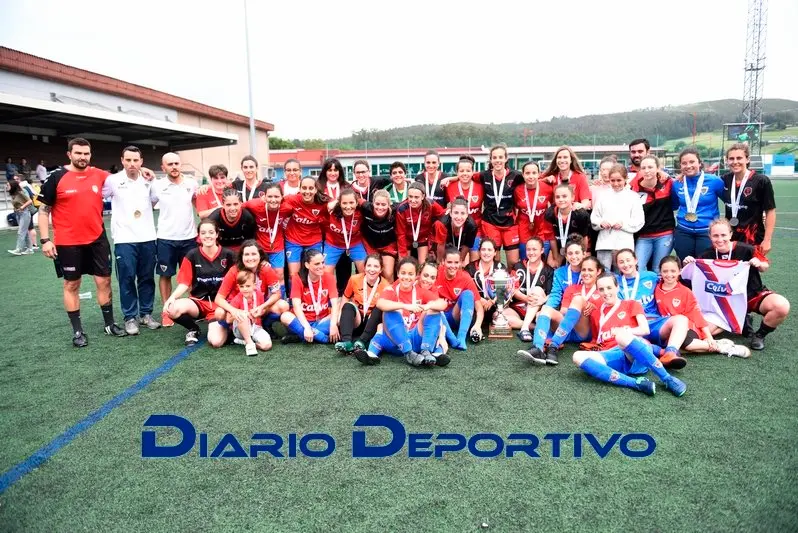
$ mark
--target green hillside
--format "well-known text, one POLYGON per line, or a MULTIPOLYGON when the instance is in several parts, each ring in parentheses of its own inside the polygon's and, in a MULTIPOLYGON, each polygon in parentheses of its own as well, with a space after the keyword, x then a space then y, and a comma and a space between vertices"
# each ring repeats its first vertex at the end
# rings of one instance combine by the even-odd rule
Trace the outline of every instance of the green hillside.
MULTIPOLYGON (((786 139, 798 139, 798 125, 779 130, 765 130, 762 134, 762 154, 793 153, 798 152, 798 142, 782 142, 786 139)), ((706 148, 707 155, 711 152, 712 157, 718 156, 723 138, 722 129, 696 134, 695 144, 706 148)), ((693 140, 692 134, 678 139, 672 139, 662 143, 665 149, 669 152, 678 151, 684 146, 692 144, 693 140)), ((726 149, 730 145, 730 141, 725 141, 726 149)))

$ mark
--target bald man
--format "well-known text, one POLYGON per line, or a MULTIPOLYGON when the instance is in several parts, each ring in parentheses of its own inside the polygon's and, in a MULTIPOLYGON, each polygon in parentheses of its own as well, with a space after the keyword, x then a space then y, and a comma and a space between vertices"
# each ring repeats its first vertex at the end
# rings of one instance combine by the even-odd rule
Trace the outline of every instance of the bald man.
MULTIPOLYGON (((197 232, 193 202, 199 186, 195 180, 182 174, 182 165, 179 155, 169 152, 162 157, 162 169, 168 178, 155 181, 152 188, 153 201, 159 203, 159 210, 156 247, 157 251, 156 271, 159 276, 159 291, 163 302, 172 294, 172 277, 177 273, 177 269, 188 251, 196 247, 197 232)), ((166 313, 162 313, 162 323, 166 328, 175 324, 166 313)))

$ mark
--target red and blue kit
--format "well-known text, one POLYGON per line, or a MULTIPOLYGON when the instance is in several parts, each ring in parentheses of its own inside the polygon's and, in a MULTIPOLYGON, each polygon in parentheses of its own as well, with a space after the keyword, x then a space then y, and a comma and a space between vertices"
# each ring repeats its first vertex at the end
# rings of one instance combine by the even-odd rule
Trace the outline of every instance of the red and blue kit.
POLYGON ((595 306, 599 306, 602 301, 601 295, 599 293, 595 284, 591 289, 587 289, 585 285, 579 284, 575 285, 569 285, 564 292, 562 298, 561 308, 568 308, 576 294, 580 295, 595 306))
POLYGON ((422 205, 421 209, 411 208, 409 201, 405 200, 396 207, 396 232, 400 257, 408 256, 411 247, 428 246, 433 228, 433 222, 445 214, 445 209, 436 203, 432 203, 428 206, 422 205))
MULTIPOLYGON (((381 298, 387 300, 404 304, 417 304, 424 305, 439 298, 434 293, 419 286, 417 282, 408 290, 401 290, 399 280, 382 291, 381 298)), ((406 309, 398 310, 401 314, 405 325, 408 331, 413 329, 417 326, 422 314, 417 314, 406 309)))
POLYGON ((468 211, 469 215, 476 224, 477 228, 481 228, 482 216, 482 208, 484 201, 484 188, 483 184, 473 180, 468 185, 464 185, 458 180, 448 184, 446 191, 446 197, 448 202, 452 202, 458 197, 464 197, 468 202, 468 211))
POLYGON ((545 242, 554 239, 554 233, 551 223, 547 222, 544 216, 547 209, 553 202, 553 186, 540 179, 537 187, 531 190, 525 186, 515 187, 514 196, 515 206, 517 210, 517 223, 520 241, 523 246, 531 237, 536 236, 540 238, 545 242), (530 213, 535 213, 531 217, 530 213))
POLYGON ((203 194, 197 193, 195 196, 195 207, 197 212, 201 212, 210 209, 222 208, 222 193, 217 193, 211 186, 203 194))
POLYGON ((359 210, 356 210, 353 215, 340 218, 332 214, 329 215, 327 223, 325 227, 325 234, 326 242, 335 247, 342 249, 348 249, 363 242, 362 232, 363 226, 363 218, 359 210))
POLYGON ((662 282, 656 286, 655 293, 655 298, 658 311, 663 317, 667 317, 680 315, 684 316, 688 319, 690 328, 702 338, 704 335, 701 329, 709 326, 701 311, 696 298, 692 291, 686 286, 679 283, 673 288, 666 290, 662 288, 662 282))
POLYGON ((480 297, 479 291, 472 277, 463 270, 458 270, 454 278, 450 280, 446 278, 446 270, 444 266, 440 266, 435 284, 439 297, 444 298, 447 304, 446 312, 453 309, 463 291, 470 291, 473 293, 474 301, 479 301, 480 297))
MULTIPOLYGON (((270 294, 276 291, 280 291, 280 286, 278 278, 273 268, 267 265, 262 265, 256 277, 255 286, 256 290, 266 294, 270 294)), ((217 294, 228 301, 235 297, 239 292, 236 280, 239 270, 235 263, 226 273, 218 289, 217 294)))
POLYGON ((323 227, 327 224, 328 214, 327 205, 322 203, 305 203, 300 195, 290 195, 283 198, 280 210, 280 217, 289 217, 285 229, 285 239, 291 243, 305 247, 315 245, 322 242, 323 227))
POLYGON ((308 322, 312 323, 323 319, 331 314, 331 307, 330 303, 331 299, 338 298, 338 292, 335 278, 333 274, 325 272, 318 281, 312 281, 309 277, 307 285, 303 284, 299 275, 292 276, 291 291, 291 299, 301 299, 302 309, 308 322))
POLYGON ((265 203, 261 200, 254 200, 245 203, 244 207, 250 211, 253 215, 255 220, 256 230, 255 237, 257 242, 266 252, 271 253, 279 252, 285 249, 283 223, 286 216, 281 216, 279 211, 268 211, 265 203))
POLYGON ((245 298, 243 294, 239 292, 232 300, 228 300, 231 306, 240 310, 251 311, 258 306, 263 304, 265 300, 263 293, 256 289, 252 293, 249 298, 245 298))
POLYGON ((637 300, 617 300, 615 304, 611 306, 605 303, 598 304, 590 316, 591 330, 593 337, 593 342, 601 345, 601 350, 608 350, 617 346, 617 342, 611 332, 613 328, 626 327, 634 328, 638 326, 638 322, 637 317, 644 314, 642 306, 637 300))
POLYGON ((55 231, 53 241, 56 245, 83 245, 92 243, 104 234, 102 188, 108 173, 95 167, 87 167, 84 171, 78 172, 61 167, 52 172, 41 188, 38 200, 51 207, 52 222, 55 231))

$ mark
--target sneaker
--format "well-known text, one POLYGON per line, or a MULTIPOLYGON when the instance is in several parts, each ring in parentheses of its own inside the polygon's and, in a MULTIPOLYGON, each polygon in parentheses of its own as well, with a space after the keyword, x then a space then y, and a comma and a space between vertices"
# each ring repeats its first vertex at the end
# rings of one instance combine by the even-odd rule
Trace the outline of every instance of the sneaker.
POLYGON ((536 346, 532 346, 529 350, 518 350, 517 354, 523 357, 531 362, 535 364, 542 365, 546 365, 546 359, 544 354, 542 350, 536 346))
POLYGON ((365 350, 360 348, 355 348, 354 353, 355 358, 360 362, 365 365, 375 365, 381 362, 380 358, 374 356, 365 350))
POLYGON ((424 357, 418 353, 411 350, 405 354, 405 358, 408 364, 418 367, 423 365, 424 361, 424 357))
POLYGON ((22 252, 22 255, 32 255, 34 254, 34 250, 32 248, 28 248, 22 252))
POLYGON ((169 313, 163 312, 162 315, 162 322, 161 322, 163 327, 170 327, 174 326, 174 322, 168 314, 169 313))
POLYGON ((367 347, 365 343, 358 339, 358 340, 354 342, 353 349, 354 350, 360 349, 366 351, 367 347))
POLYGON ((445 367, 446 366, 451 362, 451 358, 447 355, 449 354, 441 353, 443 354, 438 354, 436 358, 436 365, 441 367, 445 367))
POLYGON ((35 244, 30 248, 34 251, 38 250, 40 249, 39 245, 35 244))
POLYGON ((10 254, 18 256, 24 255, 24 253, 22 250, 16 249, 12 249, 14 250, 7 250, 10 254))
POLYGON ((545 360, 546 364, 551 365, 558 365, 558 348, 552 344, 549 344, 545 350, 545 360))
POLYGON ((140 317, 138 321, 139 324, 146 327, 151 330, 155 330, 160 328, 161 324, 153 319, 151 314, 147 314, 140 317))
POLYGON ((751 356, 751 352, 749 348, 743 345, 736 344, 729 339, 719 339, 717 342, 720 353, 729 357, 749 358, 751 356))
POLYGON ((118 337, 122 337, 127 336, 127 331, 116 324, 112 324, 112 325, 104 327, 104 331, 106 335, 118 337))
POLYGON ((246 345, 246 341, 244 339, 234 338, 233 341, 234 344, 245 346, 246 345))
POLYGON ((140 331, 137 322, 135 318, 125 320, 124 325, 124 329, 127 335, 138 335, 140 331))
POLYGON ((257 356, 258 354, 257 348, 255 343, 250 343, 245 345, 245 351, 246 355, 251 357, 253 356, 257 356))
POLYGON ((348 355, 354 351, 354 344, 350 341, 342 341, 335 343, 334 348, 339 354, 344 355, 348 355))
POLYGON ((86 335, 81 331, 74 333, 72 341, 74 347, 82 348, 88 346, 88 341, 86 335))
POLYGON ((751 336, 751 349, 759 351, 764 350, 765 346, 764 342, 764 338, 756 333, 751 336))
POLYGON ((186 333, 185 338, 185 346, 192 346, 198 343, 199 339, 199 330, 191 330, 186 333))
POLYGON ((678 354, 671 351, 665 351, 659 359, 665 369, 675 369, 677 370, 682 369, 687 365, 687 360, 678 354))
POLYGON ((437 361, 436 359, 429 350, 422 350, 419 355, 423 358, 423 366, 435 366, 437 361))
POLYGON ((291 333, 287 334, 281 338, 281 343, 284 344, 289 344, 298 343, 302 342, 302 337, 301 339, 298 335, 291 333))
POLYGON ((686 384, 677 378, 673 376, 668 376, 663 382, 666 388, 672 392, 675 396, 680 397, 684 395, 687 388, 686 384))
POLYGON ((649 396, 654 396, 656 391, 656 384, 645 377, 637 377, 636 380, 635 389, 649 396))

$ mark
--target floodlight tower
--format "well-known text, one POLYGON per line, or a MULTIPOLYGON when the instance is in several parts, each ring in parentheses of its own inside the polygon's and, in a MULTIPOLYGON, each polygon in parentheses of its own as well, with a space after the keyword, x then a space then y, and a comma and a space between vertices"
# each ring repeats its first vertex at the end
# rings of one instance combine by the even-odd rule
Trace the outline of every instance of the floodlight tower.
POLYGON ((749 0, 748 6, 747 25, 744 90, 742 115, 745 122, 752 123, 761 122, 762 115, 761 102, 763 94, 767 24, 767 0, 749 0))

